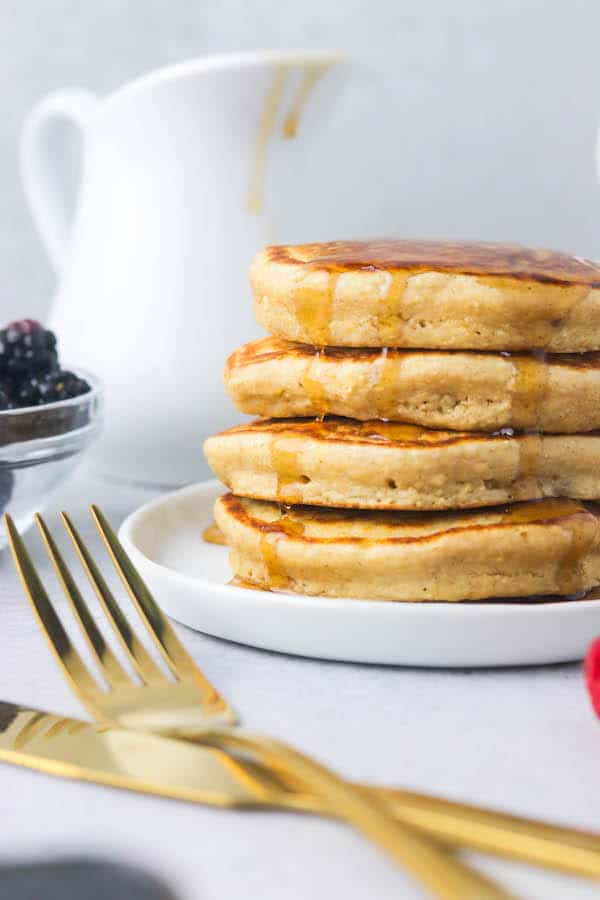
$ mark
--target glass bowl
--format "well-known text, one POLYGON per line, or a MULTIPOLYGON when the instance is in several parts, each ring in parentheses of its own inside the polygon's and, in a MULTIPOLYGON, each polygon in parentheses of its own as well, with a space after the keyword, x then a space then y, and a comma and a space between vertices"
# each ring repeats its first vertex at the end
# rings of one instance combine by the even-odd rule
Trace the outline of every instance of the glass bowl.
MULTIPOLYGON (((0 514, 10 513, 21 533, 32 523, 35 512, 42 510, 51 498, 54 491, 68 479, 77 466, 83 453, 96 438, 100 430, 102 399, 98 381, 86 371, 72 369, 90 384, 91 391, 75 398, 35 407, 0 411, 0 514)), ((0 526, 0 548, 6 545, 5 529, 0 526)))

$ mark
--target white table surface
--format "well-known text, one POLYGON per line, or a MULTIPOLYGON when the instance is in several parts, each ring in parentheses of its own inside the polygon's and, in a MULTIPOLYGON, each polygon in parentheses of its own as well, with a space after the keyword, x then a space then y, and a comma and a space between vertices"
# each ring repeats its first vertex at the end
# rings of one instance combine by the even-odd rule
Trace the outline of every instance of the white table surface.
MULTIPOLYGON (((280 736, 354 778, 389 783, 593 829, 600 829, 600 724, 590 712, 579 665, 503 670, 422 670, 329 663, 283 656, 227 643, 177 626, 186 646, 215 684, 231 699, 247 726, 280 736)), ((341 825, 310 817, 274 812, 236 812, 216 810, 52 778, 2 764, 0 768, 0 861, 90 853, 139 864, 164 877, 183 900, 235 900, 246 897, 268 900, 319 898, 419 898, 423 894, 373 847, 341 825)), ((67 689, 34 623, 6 551, 0 554, 1 698, 71 715, 85 715, 67 689)), ((521 897, 557 900, 598 897, 599 885, 499 861, 477 858, 476 863, 503 880, 521 897)), ((149 494, 100 483, 82 471, 52 507, 65 506, 92 536, 84 504, 100 502, 115 525, 149 494)), ((27 538, 46 574, 49 570, 32 531, 27 538)))

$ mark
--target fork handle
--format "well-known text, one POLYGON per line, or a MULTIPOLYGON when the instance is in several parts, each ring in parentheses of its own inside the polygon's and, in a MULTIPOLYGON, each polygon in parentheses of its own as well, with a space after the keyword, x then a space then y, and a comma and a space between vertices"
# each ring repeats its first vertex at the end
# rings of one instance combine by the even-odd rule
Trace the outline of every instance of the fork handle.
POLYGON ((459 861, 428 838, 393 818, 389 803, 385 797, 357 788, 314 760, 283 743, 266 737, 248 734, 239 729, 212 729, 202 733, 201 741, 223 750, 249 753, 261 763, 298 779, 311 791, 321 797, 330 811, 356 828, 381 847, 407 870, 432 896, 441 900, 511 900, 514 896, 486 877, 459 861))

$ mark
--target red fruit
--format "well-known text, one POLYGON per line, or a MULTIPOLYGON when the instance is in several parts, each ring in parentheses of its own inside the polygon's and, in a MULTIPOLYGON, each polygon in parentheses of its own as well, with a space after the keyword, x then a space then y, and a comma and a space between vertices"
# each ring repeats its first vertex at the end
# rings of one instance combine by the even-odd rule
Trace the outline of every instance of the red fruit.
POLYGON ((9 323, 7 330, 11 329, 22 334, 30 334, 42 330, 43 327, 39 321, 28 319, 22 319, 9 323))
POLYGON ((600 637, 593 642, 588 651, 585 660, 584 666, 587 688, 593 708, 597 716, 600 718, 600 637))

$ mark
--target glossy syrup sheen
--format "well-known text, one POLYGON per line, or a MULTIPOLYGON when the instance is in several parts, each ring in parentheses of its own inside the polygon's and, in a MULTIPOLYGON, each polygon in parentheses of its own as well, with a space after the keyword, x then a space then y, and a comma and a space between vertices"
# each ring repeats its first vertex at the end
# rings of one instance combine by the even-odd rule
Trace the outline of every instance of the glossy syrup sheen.
MULTIPOLYGON (((389 345, 400 346, 402 342, 402 302, 409 278, 420 272, 433 272, 477 276, 489 279, 541 283, 571 289, 563 293, 555 314, 546 324, 550 329, 541 346, 549 344, 553 333, 563 328, 577 302, 583 299, 591 288, 600 287, 600 265, 589 260, 549 250, 537 250, 514 245, 471 242, 389 240, 377 240, 291 246, 273 246, 266 248, 266 259, 272 263, 298 267, 303 273, 289 294, 294 306, 294 314, 301 328, 303 337, 316 345, 323 346, 331 344, 331 328, 339 276, 356 271, 385 273, 389 282, 378 287, 385 292, 380 298, 376 325, 381 346, 389 345), (307 277, 311 273, 320 273, 320 278, 307 277)), ((546 320, 543 311, 539 318, 546 320)))
POLYGON ((518 245, 478 242, 402 240, 373 240, 369 241, 341 241, 319 244, 267 247, 267 258, 274 262, 282 262, 339 273, 359 269, 371 269, 423 271, 432 270, 466 274, 494 276, 568 285, 577 284, 600 288, 600 263, 550 250, 529 248, 518 245))
POLYGON ((411 445, 424 446, 433 444, 454 443, 458 438, 454 434, 433 431, 402 423, 375 421, 363 422, 333 418, 328 419, 290 420, 291 428, 285 428, 285 421, 272 420, 264 425, 273 425, 273 437, 270 450, 270 462, 277 479, 277 497, 283 500, 294 499, 287 490, 289 486, 309 481, 303 470, 300 448, 294 441, 289 440, 290 434, 300 434, 318 440, 331 440, 355 443, 372 443, 402 446, 411 445))
POLYGON ((228 493, 222 500, 229 513, 240 521, 262 532, 275 532, 316 542, 352 540, 369 541, 374 539, 366 534, 349 538, 339 537, 339 524, 344 523, 363 523, 366 533, 372 524, 394 530, 400 527, 415 528, 415 534, 407 536, 376 537, 374 541, 387 540, 407 542, 430 540, 449 530, 489 529, 520 524, 547 524, 574 517, 599 520, 599 512, 594 504, 565 498, 555 498, 461 511, 456 510, 424 512, 328 508, 303 505, 285 506, 269 501, 249 501, 228 493), (307 534, 308 526, 321 527, 323 534, 307 534), (418 534, 418 528, 430 528, 432 524, 437 527, 423 536, 418 534))
MULTIPOLYGON (((375 419, 363 421, 328 415, 324 418, 303 417, 286 419, 259 419, 232 428, 222 433, 221 437, 234 437, 240 434, 265 432, 273 437, 274 442, 284 438, 316 440, 327 442, 362 444, 371 444, 394 447, 400 449, 405 446, 417 446, 424 449, 434 449, 466 442, 489 443, 507 441, 525 447, 524 453, 532 453, 526 446, 534 436, 542 440, 542 435, 534 430, 530 432, 514 432, 511 428, 495 432, 444 431, 400 422, 375 419)), ((598 432, 586 432, 586 437, 594 437, 598 432)))
POLYGON ((491 435, 480 433, 440 431, 403 423, 378 420, 361 421, 328 415, 326 419, 304 418, 257 420, 230 429, 222 435, 232 436, 241 433, 266 431, 274 436, 286 436, 353 443, 408 444, 426 447, 456 443, 468 440, 476 440, 485 441, 503 439, 502 435, 491 435))
POLYGON ((600 351, 576 353, 546 353, 542 351, 520 352, 509 352, 474 350, 444 350, 436 349, 404 350, 396 348, 371 348, 317 347, 310 344, 296 343, 277 338, 269 337, 245 344, 233 353, 227 361, 226 368, 230 370, 282 359, 294 359, 311 360, 318 354, 321 361, 333 364, 346 361, 375 361, 385 349, 389 358, 398 361, 412 357, 444 357, 463 356, 475 359, 497 357, 515 362, 532 358, 539 362, 544 361, 549 366, 564 366, 579 369, 600 369, 600 351))

